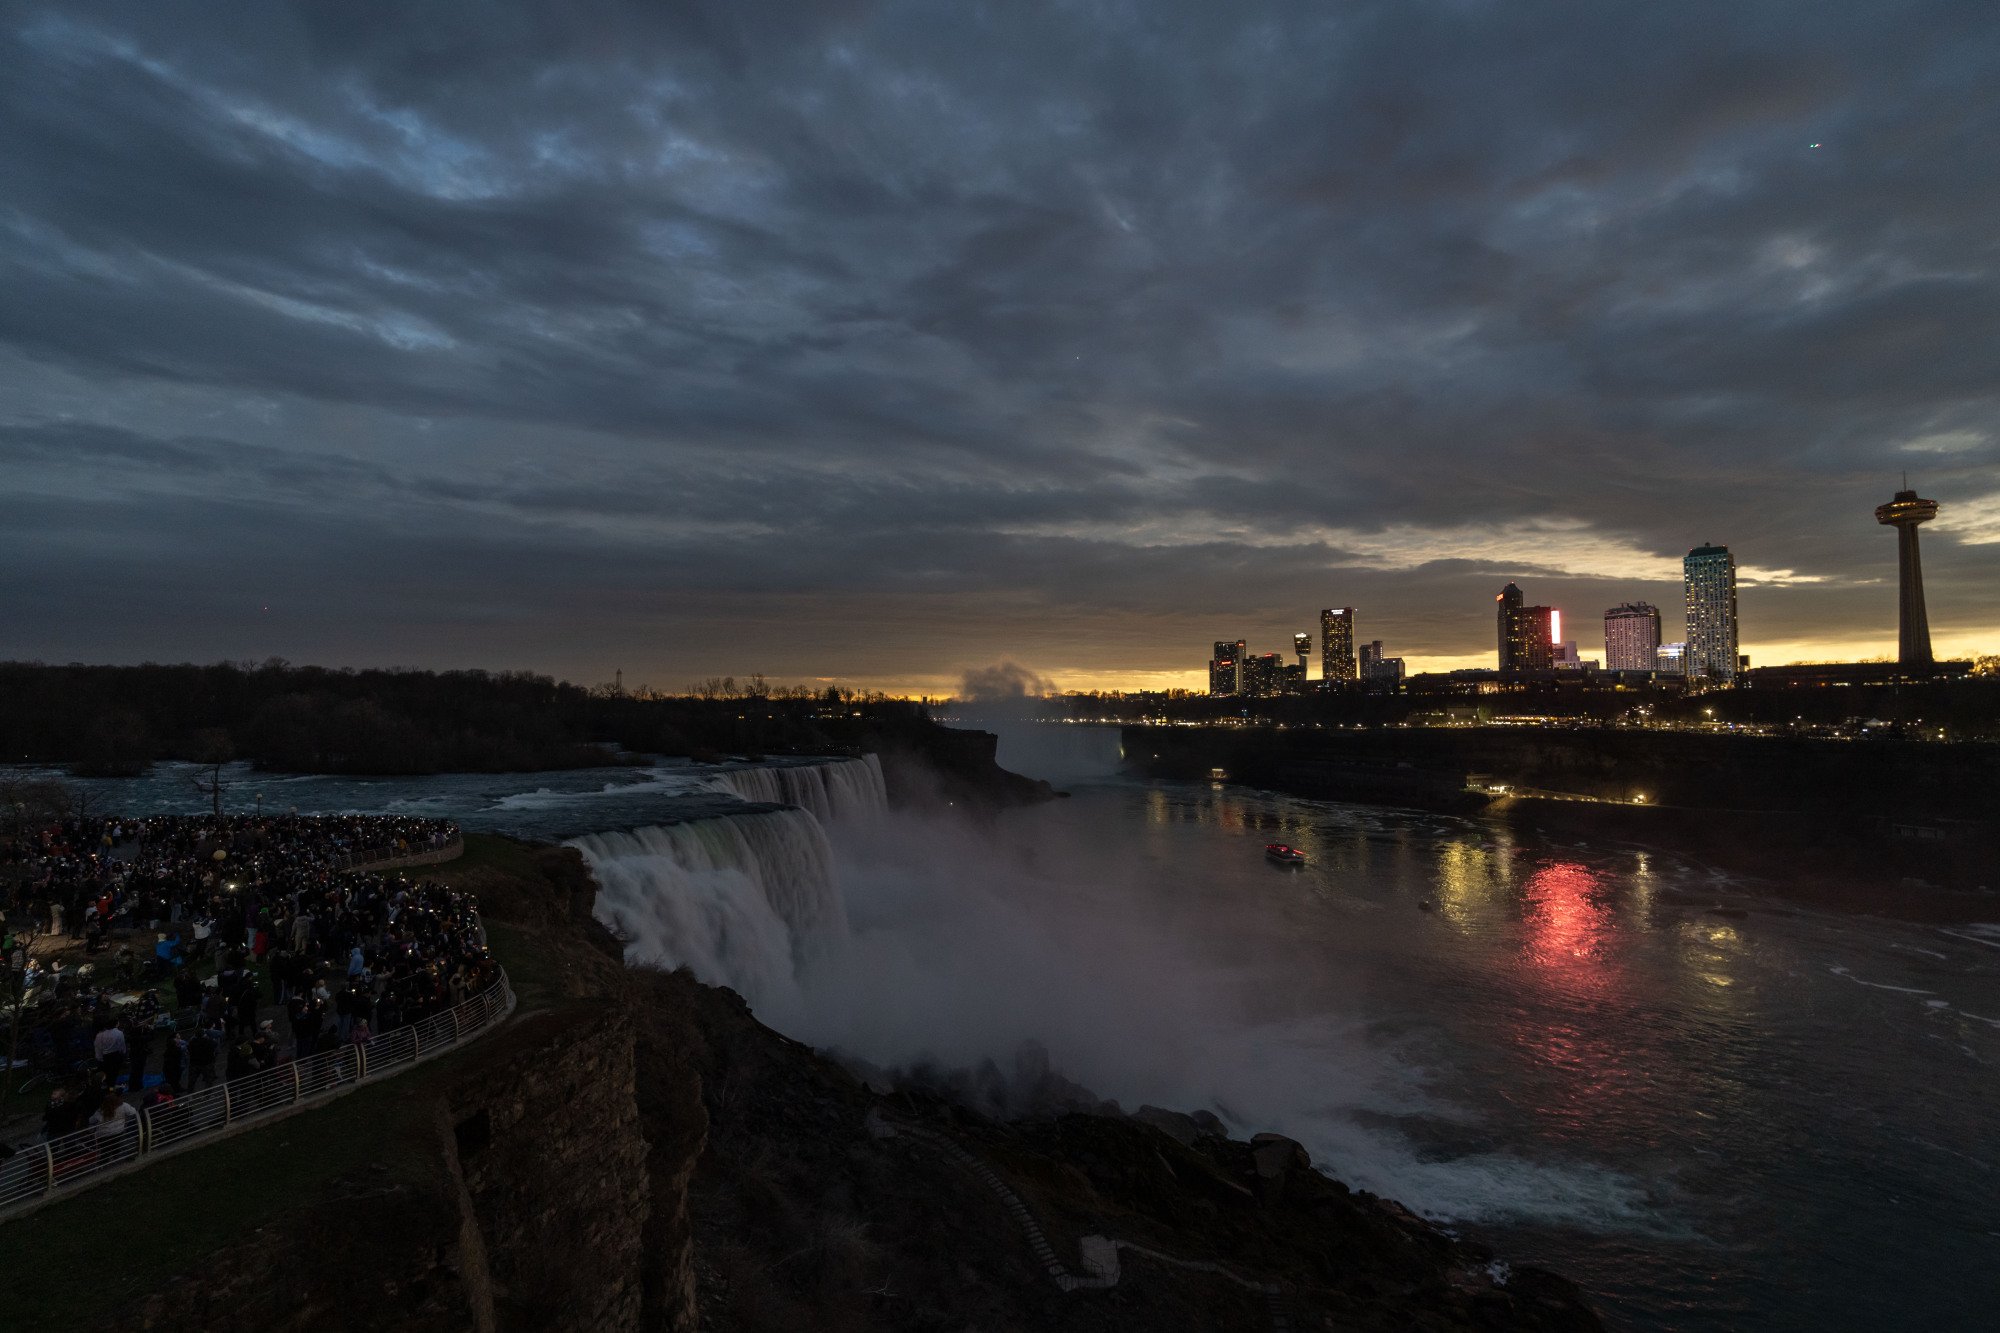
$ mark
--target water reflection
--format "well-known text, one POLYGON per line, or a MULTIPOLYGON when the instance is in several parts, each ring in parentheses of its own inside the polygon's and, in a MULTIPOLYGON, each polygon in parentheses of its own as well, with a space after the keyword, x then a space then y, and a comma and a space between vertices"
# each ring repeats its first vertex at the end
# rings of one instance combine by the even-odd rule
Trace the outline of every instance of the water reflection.
POLYGON ((1440 845, 1436 871, 1437 898, 1436 903, 1440 915, 1462 933, 1468 931, 1472 924, 1476 904, 1483 900, 1492 878, 1491 858, 1484 850, 1464 840, 1452 839, 1440 845))
POLYGON ((1522 904, 1524 929, 1523 950, 1528 960, 1543 973, 1566 984, 1585 989, 1599 989, 1605 980, 1606 944, 1613 925, 1599 875, 1577 862, 1559 861, 1540 867, 1522 886, 1522 904))
POLYGON ((1615 1317, 1651 1329, 1974 1327, 1995 1296, 1989 1229, 1993 1082, 1989 1030, 1958 1014, 2000 1014, 1988 937, 1770 909, 1665 851, 1564 842, 1536 829, 1277 797, 1189 783, 1139 794, 1166 879, 1218 909, 1213 945, 1244 965, 1258 1013, 1364 1023, 1366 1053, 1406 1062, 1416 1095, 1373 1089, 1424 1158, 1408 1192, 1447 1210, 1459 1201, 1522 1260, 1547 1262, 1589 1283, 1615 1317), (1280 839, 1309 850, 1307 869, 1279 874, 1262 861, 1261 843, 1280 839), (1897 1279, 1951 1273, 1914 1302, 1897 1279))

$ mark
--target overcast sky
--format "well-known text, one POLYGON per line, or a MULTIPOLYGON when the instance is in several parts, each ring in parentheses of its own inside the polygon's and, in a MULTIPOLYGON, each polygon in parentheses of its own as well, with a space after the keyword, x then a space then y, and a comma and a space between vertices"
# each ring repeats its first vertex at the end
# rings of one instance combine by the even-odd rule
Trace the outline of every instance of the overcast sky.
POLYGON ((676 687, 711 673, 947 689, 964 670, 1011 660, 1067 686, 1194 683, 1217 637, 1273 651, 1335 604, 1417 667, 1491 663, 1493 593, 1509 578, 1563 612, 1590 656, 1605 606, 1645 598, 1680 632, 1679 557, 1710 540, 1738 553, 1745 648, 1759 662, 1894 652, 1894 536, 1871 519, 1903 473, 1945 508, 1923 537, 1939 652, 2000 651, 2000 3, 1413 0, 637 4, 0 4, 0 657, 103 661, 252 659, 513 668, 676 687))

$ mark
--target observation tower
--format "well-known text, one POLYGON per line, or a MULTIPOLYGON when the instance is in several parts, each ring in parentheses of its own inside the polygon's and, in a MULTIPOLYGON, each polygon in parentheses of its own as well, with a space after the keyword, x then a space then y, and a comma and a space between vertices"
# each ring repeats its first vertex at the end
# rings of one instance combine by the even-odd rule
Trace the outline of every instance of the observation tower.
POLYGON ((1923 589, 1917 527, 1935 517, 1939 507, 1935 501, 1919 498, 1914 490, 1905 489, 1896 492, 1891 502, 1877 507, 1875 513, 1878 523, 1894 527, 1898 530, 1900 584, 1899 665, 1906 672, 1928 672, 1934 665, 1923 589))

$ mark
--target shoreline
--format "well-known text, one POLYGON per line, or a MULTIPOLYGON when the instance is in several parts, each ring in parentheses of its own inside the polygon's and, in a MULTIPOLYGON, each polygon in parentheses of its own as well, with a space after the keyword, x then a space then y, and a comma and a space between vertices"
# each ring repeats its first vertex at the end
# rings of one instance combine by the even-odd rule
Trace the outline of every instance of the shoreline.
MULTIPOLYGON (((1124 731, 1125 771, 1139 777, 1220 782, 1308 799, 1446 815, 1514 832, 1596 843, 1611 842, 1708 866, 1730 877, 1751 880, 1765 893, 1810 906, 1929 924, 1968 924, 2000 920, 2000 826, 1988 820, 1929 818, 1906 795, 1901 806, 1863 814, 1846 805, 1797 803, 1795 809, 1691 804, 1634 800, 1625 792, 1633 780, 1592 779, 1598 789, 1528 795, 1504 768, 1486 785, 1506 791, 1474 789, 1464 768, 1441 767, 1441 755, 1420 752, 1407 759, 1328 757, 1346 739, 1249 734, 1188 736, 1183 729, 1137 728, 1124 731)), ((1367 748, 1393 757, 1395 738, 1368 737, 1367 748)), ((1572 774, 1573 787, 1588 785, 1572 774)))

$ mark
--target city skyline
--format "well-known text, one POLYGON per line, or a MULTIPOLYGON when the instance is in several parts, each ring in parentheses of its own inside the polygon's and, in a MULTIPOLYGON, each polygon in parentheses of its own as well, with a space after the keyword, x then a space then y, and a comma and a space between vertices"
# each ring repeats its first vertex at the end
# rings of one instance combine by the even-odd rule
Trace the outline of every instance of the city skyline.
POLYGON ((979 19, 925 5, 580 5, 540 14, 262 4, 239 12, 21 0, 1 22, 0 155, 11 217, 0 243, 0 658, 103 662, 253 660, 516 669, 670 689, 724 674, 941 695, 1000 662, 1069 688, 1203 685, 1193 646, 1224 630, 1276 649, 1336 599, 1417 672, 1483 664, 1493 588, 1519 578, 1579 630, 1620 600, 1675 608, 1689 540, 1712 534, 1738 552, 1743 651, 1758 663, 1896 656, 1897 545, 1868 519, 1901 474, 1944 507, 1923 533, 1929 637, 1940 660, 2000 648, 1999 302, 1982 182, 2000 174, 2000 105, 1983 96, 2000 10, 1942 0, 1919 22, 1860 6, 1808 24, 1705 1, 1666 7, 1305 5, 1002 6, 979 19))
MULTIPOLYGON (((1526 604, 1526 592, 1511 580, 1494 597, 1496 653, 1486 665, 1502 674, 1570 669, 1648 672, 1732 684, 1752 663, 1742 646, 1737 557, 1726 544, 1706 543, 1690 549, 1682 561, 1682 640, 1666 641, 1660 608, 1644 601, 1620 602, 1602 614, 1602 657, 1591 657, 1576 638, 1565 638, 1561 607, 1526 604)), ((1937 660, 1931 651, 1915 528, 1936 518, 1940 506, 1911 490, 1906 487, 1874 511, 1877 523, 1897 528, 1899 575, 1898 613, 1899 665, 1925 671, 1937 660)), ((1381 667, 1392 666, 1387 674, 1399 680, 1406 670, 1403 658, 1387 658, 1381 638, 1357 645, 1357 608, 1349 606, 1321 610, 1322 685, 1376 680, 1381 667)), ((1252 689, 1240 671, 1225 682, 1217 673, 1228 645, 1218 641, 1208 669, 1209 694, 1274 693, 1279 677, 1269 673, 1252 689)), ((1303 689, 1309 634, 1296 632, 1297 684, 1303 689)), ((1232 654, 1241 658, 1245 641, 1238 640, 1232 654)), ((1476 664, 1448 670, 1481 670, 1476 664)))

